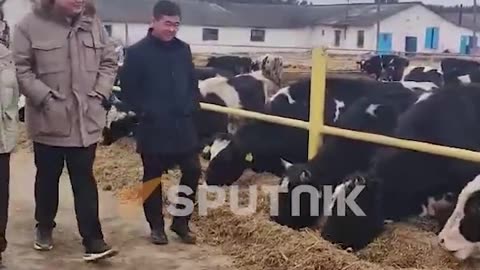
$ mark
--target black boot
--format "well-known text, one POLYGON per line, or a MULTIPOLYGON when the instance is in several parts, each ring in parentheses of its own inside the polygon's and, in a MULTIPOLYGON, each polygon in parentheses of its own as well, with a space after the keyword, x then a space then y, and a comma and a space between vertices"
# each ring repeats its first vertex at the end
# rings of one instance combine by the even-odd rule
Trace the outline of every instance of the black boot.
POLYGON ((152 243, 156 245, 164 245, 168 244, 168 239, 163 228, 158 228, 160 229, 152 229, 150 237, 152 243))
POLYGON ((188 220, 187 220, 183 218, 174 218, 172 223, 170 227, 170 229, 178 235, 184 243, 189 244, 194 244, 196 243, 196 239, 194 235, 191 232, 188 225, 188 220))

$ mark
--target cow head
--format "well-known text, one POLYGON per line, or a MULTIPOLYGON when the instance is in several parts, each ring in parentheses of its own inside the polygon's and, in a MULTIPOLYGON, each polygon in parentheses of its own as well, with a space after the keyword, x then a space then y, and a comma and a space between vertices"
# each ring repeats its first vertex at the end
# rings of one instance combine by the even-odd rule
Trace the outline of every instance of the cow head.
POLYGON ((458 197, 458 200, 454 211, 448 220, 446 224, 438 236, 441 247, 450 252, 459 260, 465 260, 471 257, 480 257, 480 175, 467 184, 458 197))
POLYGON ((361 60, 356 62, 361 72, 373 77, 378 80, 382 72, 382 67, 381 63, 380 58, 379 56, 374 56, 367 60, 363 59, 361 60))
POLYGON ((107 113, 107 122, 102 132, 103 139, 102 141, 102 145, 110 145, 120 139, 124 137, 128 137, 133 134, 135 128, 138 124, 138 119, 135 113, 131 111, 127 111, 127 112, 119 110, 116 105, 111 105, 107 113))
POLYGON ((249 166, 253 159, 253 155, 244 151, 234 140, 233 135, 227 133, 223 133, 216 136, 212 144, 203 150, 203 156, 208 158, 210 160, 209 165, 206 171, 206 183, 209 185, 216 185, 220 186, 225 185, 230 185, 237 181, 243 173, 249 166))
POLYGON ((283 58, 280 56, 270 55, 272 54, 267 54, 256 60, 253 66, 252 70, 261 70, 263 75, 267 78, 274 82, 277 86, 281 85, 283 74, 283 58))
POLYGON ((340 184, 336 186, 333 193, 329 204, 325 210, 326 220, 322 229, 321 234, 323 238, 345 249, 350 248, 355 251, 364 247, 370 243, 382 231, 384 224, 384 220, 381 208, 381 190, 380 181, 367 175, 356 172, 349 176, 340 184))
POLYGON ((316 225, 322 213, 323 202, 317 188, 313 185, 311 185, 311 173, 306 164, 297 164, 293 165, 286 161, 282 160, 284 167, 285 173, 280 182, 280 188, 278 196, 278 213, 270 215, 270 219, 279 224, 295 229, 299 229, 316 225))

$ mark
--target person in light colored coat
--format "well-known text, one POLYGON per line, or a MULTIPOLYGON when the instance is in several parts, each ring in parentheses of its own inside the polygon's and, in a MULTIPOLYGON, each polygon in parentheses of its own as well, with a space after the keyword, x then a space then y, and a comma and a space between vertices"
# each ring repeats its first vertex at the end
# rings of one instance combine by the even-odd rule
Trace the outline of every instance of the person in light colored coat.
POLYGON ((16 145, 18 137, 18 127, 19 123, 18 114, 19 91, 15 73, 15 67, 13 61, 11 52, 0 42, 0 268, 2 264, 2 253, 7 249, 6 230, 8 218, 9 200, 10 165, 10 157, 16 145))
POLYGON ((93 172, 96 149, 106 122, 106 111, 104 104, 111 94, 112 89, 117 70, 117 56, 114 45, 96 12, 92 1, 82 0, 37 0, 37 5, 16 25, 13 36, 13 50, 20 90, 25 97, 25 122, 29 137, 33 140, 35 161, 37 171, 35 185, 35 206, 36 232, 34 248, 38 250, 49 250, 53 248, 52 232, 56 224, 54 220, 57 212, 58 205, 59 179, 66 162, 74 194, 75 212, 77 216, 79 230, 85 250, 84 260, 91 261, 107 258, 117 253, 104 240, 98 212, 98 190, 93 172))

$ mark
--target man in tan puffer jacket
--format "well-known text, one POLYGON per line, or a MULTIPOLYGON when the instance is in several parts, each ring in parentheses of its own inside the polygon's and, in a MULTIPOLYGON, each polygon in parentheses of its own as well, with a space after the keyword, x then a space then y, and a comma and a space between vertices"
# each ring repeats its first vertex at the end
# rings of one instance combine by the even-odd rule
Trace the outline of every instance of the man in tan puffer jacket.
POLYGON ((37 170, 35 182, 35 210, 36 228, 34 246, 36 250, 48 251, 53 248, 52 230, 56 227, 55 219, 59 201, 59 180, 66 162, 74 195, 74 203, 78 226, 85 252, 83 258, 87 261, 94 261, 110 257, 118 253, 105 242, 99 218, 98 191, 93 171, 97 144, 100 140, 106 123, 106 110, 103 103, 110 97, 117 70, 117 55, 112 42, 95 11, 94 5, 87 0, 39 0, 37 6, 16 24, 12 41, 13 52, 21 94, 26 97, 25 112, 25 122, 29 136, 33 140, 35 163, 37 170))

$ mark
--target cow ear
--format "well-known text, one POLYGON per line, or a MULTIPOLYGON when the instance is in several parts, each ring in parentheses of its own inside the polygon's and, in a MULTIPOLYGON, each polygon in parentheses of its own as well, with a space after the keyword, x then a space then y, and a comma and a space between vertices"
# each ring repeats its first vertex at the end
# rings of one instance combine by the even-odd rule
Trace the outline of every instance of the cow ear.
POLYGON ((303 182, 308 182, 310 180, 311 176, 311 172, 309 170, 305 169, 301 172, 300 177, 300 181, 303 182))
POLYGON ((283 159, 281 159, 282 164, 285 169, 288 170, 293 164, 283 159))

